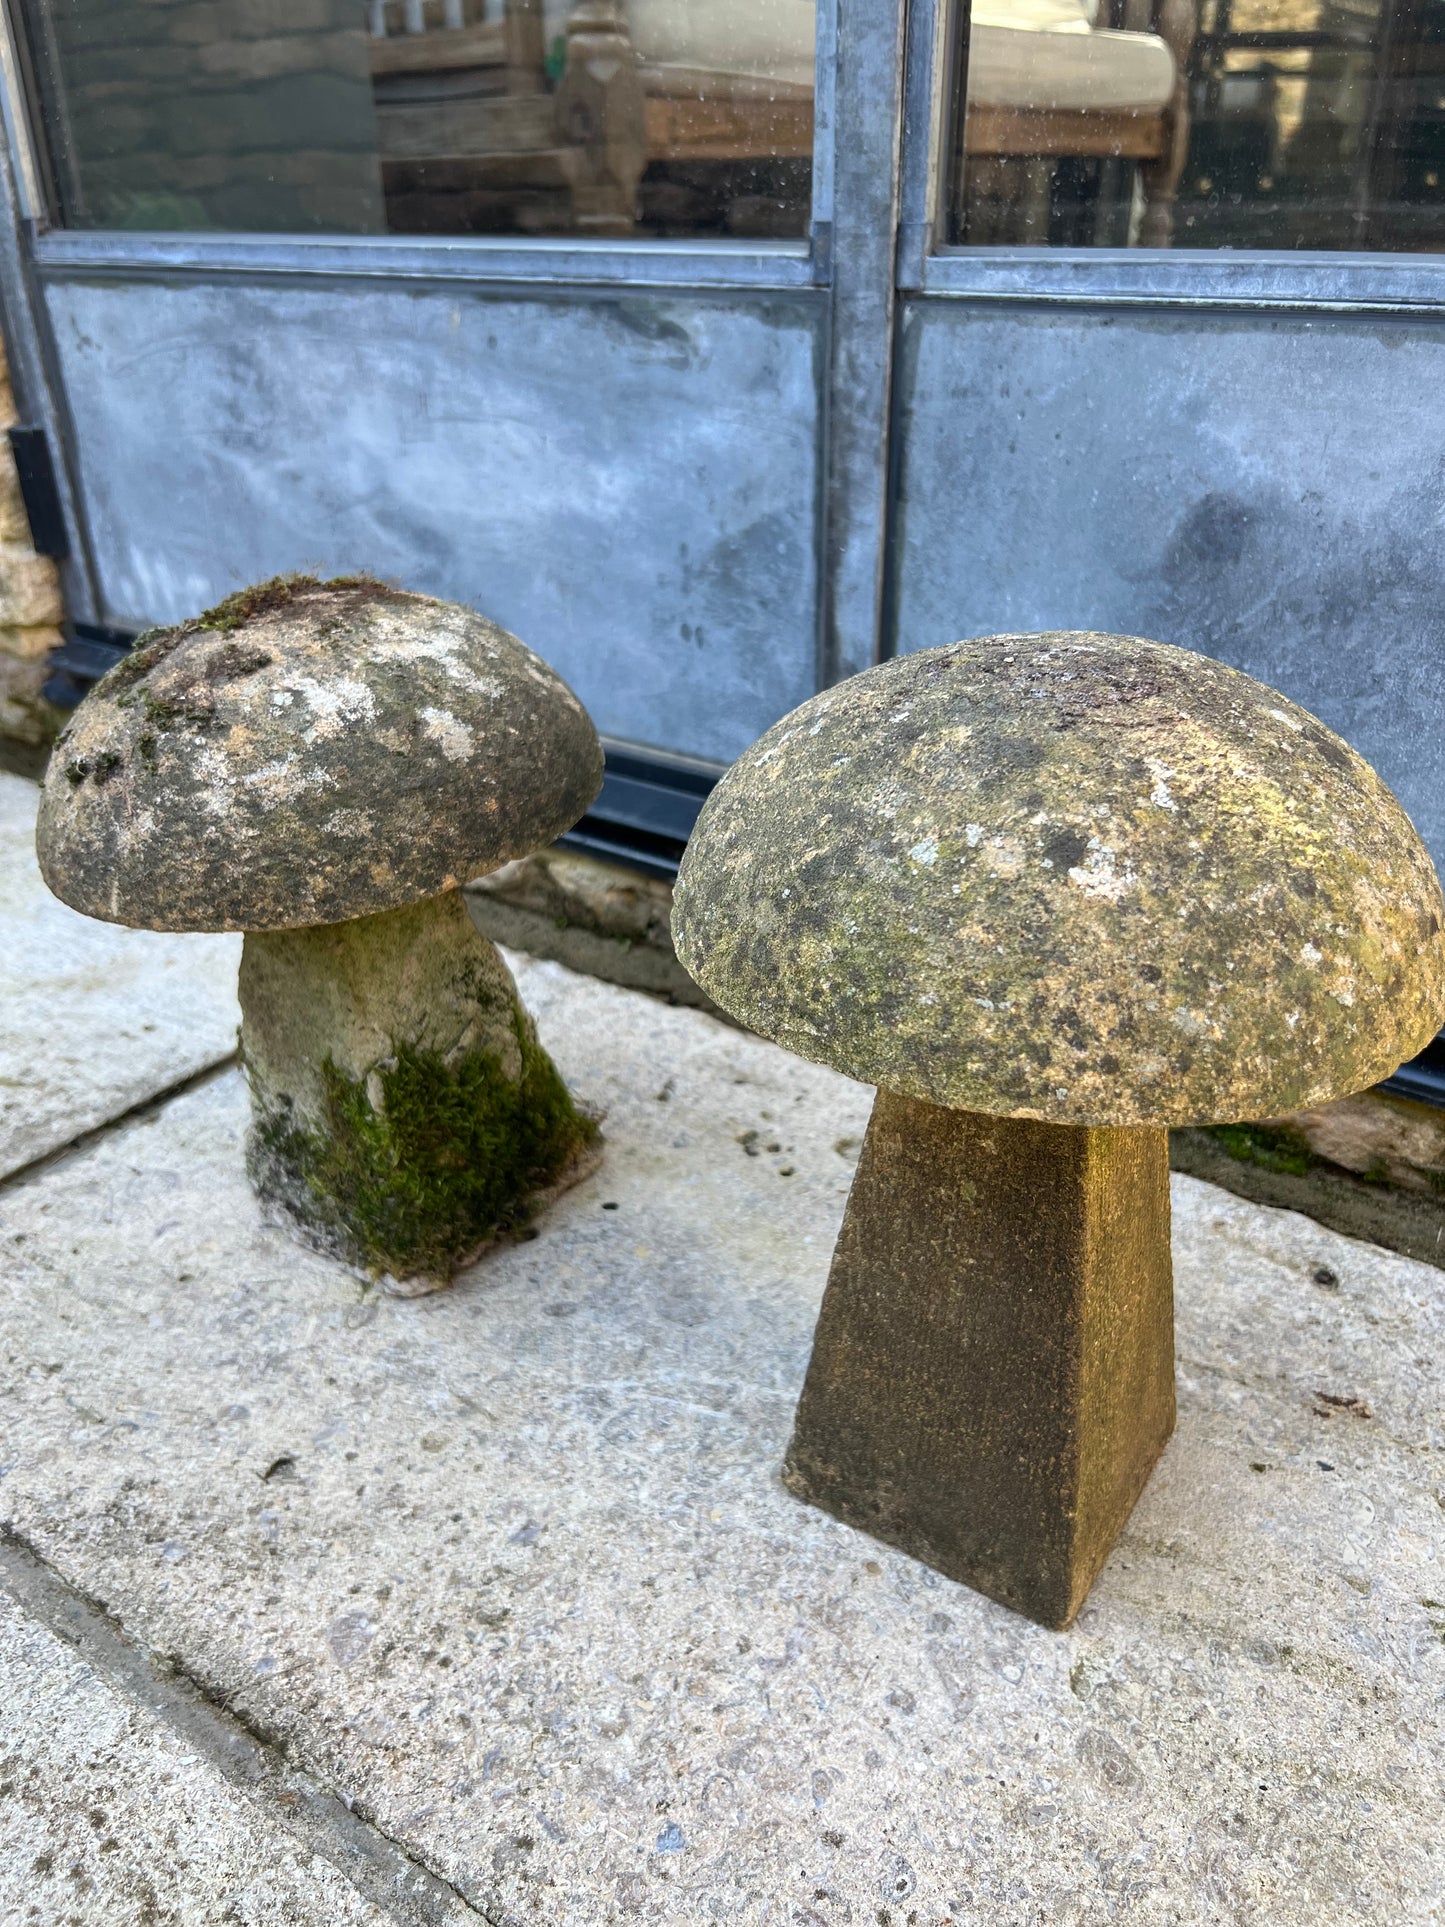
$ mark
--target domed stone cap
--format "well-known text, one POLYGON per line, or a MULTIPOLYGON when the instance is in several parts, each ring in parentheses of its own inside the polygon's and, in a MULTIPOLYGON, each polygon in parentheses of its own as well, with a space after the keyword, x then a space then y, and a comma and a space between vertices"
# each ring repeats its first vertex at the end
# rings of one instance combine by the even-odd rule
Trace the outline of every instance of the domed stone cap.
POLYGON ((548 843, 582 816, 600 788, 603 762, 597 735, 581 703, 553 669, 514 637, 471 610, 363 580, 282 579, 242 593, 195 620, 147 636, 85 699, 57 746, 46 777, 36 839, 41 868, 54 894, 91 916, 134 926, 174 930, 262 930, 338 922, 428 897, 548 843))
POLYGON ((1371 1085, 1421 1049, 1445 1018, 1445 903, 1428 855, 1400 806, 1365 761, 1311 715, 1252 678, 1179 648, 1089 632, 985 637, 887 662, 817 696, 775 726, 730 769, 705 805, 682 865, 672 919, 679 957, 717 1003, 762 1035, 864 1081, 944 1106, 1080 1125, 1161 1125, 1267 1117, 1371 1085))

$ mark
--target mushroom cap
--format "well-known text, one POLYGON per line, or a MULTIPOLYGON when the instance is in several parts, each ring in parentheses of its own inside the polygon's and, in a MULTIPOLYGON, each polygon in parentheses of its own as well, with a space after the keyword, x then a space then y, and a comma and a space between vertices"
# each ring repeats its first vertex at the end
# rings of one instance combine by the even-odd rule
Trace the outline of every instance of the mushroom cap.
POLYGON ((681 961, 715 1001, 756 1032, 861 1080, 948 1107, 1081 1125, 1164 1125, 1268 1117, 1372 1085, 1424 1046, 1445 1018, 1445 904, 1429 857, 1402 808, 1367 763, 1317 719, 1253 678, 1176 646, 1089 632, 991 636, 888 661, 814 697, 772 728, 726 773, 707 802, 681 865, 672 928, 681 961))
POLYGON ((144 636, 83 701, 51 756, 40 807, 36 846, 45 881, 58 897, 93 917, 139 927, 181 931, 262 930, 339 922, 432 896, 551 841, 581 816, 601 788, 601 746, 585 708, 557 674, 516 638, 468 608, 393 589, 369 579, 279 579, 238 595, 197 619, 144 636))

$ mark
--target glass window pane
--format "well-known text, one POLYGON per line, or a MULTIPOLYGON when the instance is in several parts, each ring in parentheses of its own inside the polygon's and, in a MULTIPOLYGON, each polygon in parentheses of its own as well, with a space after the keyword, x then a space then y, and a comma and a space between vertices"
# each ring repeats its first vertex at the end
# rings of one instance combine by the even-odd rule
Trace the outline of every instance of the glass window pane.
POLYGON ((1445 0, 975 0, 963 35, 962 102, 952 163, 951 238, 961 244, 1437 251, 1445 247, 1445 0))
POLYGON ((810 216, 815 0, 273 0, 20 0, 25 50, 44 132, 58 217, 69 227, 359 233, 803 237, 810 216))

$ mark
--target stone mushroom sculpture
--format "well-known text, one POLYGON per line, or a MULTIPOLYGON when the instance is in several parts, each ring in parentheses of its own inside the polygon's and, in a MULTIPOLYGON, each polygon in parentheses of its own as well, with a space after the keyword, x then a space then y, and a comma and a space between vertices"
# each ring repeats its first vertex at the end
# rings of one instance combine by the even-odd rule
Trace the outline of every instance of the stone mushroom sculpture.
POLYGON ((499 952, 473 927, 458 885, 550 842, 583 813, 601 786, 602 751, 586 710, 552 669, 514 637, 472 611, 370 581, 282 578, 241 593, 199 618, 144 636, 77 709, 48 766, 36 832, 40 866, 53 893, 86 914, 127 925, 179 931, 245 931, 240 977, 242 1053, 254 1103, 247 1162, 255 1186, 307 1242, 413 1290, 436 1285, 595 1155, 596 1123, 578 1111, 538 1040, 499 952))
POLYGON ((827 1286, 783 1477, 795 1493, 1050 1627, 1066 1627, 1078 1610, 1175 1424, 1167 1126, 1271 1116, 1371 1085, 1425 1045, 1445 1018, 1445 904, 1429 858, 1400 806, 1365 761, 1315 718, 1252 678, 1182 649, 1099 633, 993 636, 888 661, 814 698, 768 731, 713 790, 683 861, 672 916, 678 956, 712 999, 759 1034, 879 1087, 827 1286))

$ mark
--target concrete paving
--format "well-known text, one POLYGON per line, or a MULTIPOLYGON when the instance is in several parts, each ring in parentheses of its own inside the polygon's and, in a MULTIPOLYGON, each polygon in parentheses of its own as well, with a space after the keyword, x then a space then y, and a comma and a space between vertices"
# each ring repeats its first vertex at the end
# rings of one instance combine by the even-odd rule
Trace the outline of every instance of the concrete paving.
MULTIPOLYGON (((606 1112, 606 1162, 537 1228, 432 1299, 391 1300, 264 1224, 241 1170, 244 1086, 228 1071, 0 1192, 0 1513, 62 1587, 103 1603, 131 1639, 178 1659, 212 1704, 338 1796, 379 1843, 398 1842, 476 1917, 496 1923, 708 1922, 1019 1927, 1036 1923, 1416 1923, 1441 1919, 1445 1860, 1439 1817, 1445 1747, 1445 1274, 1176 1177, 1180 1427, 1075 1630, 1051 1635, 797 1503, 776 1477, 870 1093, 712 1020, 544 963, 517 962, 523 992, 573 1089, 606 1112)), ((197 1859, 187 1876, 223 1897, 238 1879, 218 1831, 216 1867, 197 1859)), ((141 1735, 125 1784, 146 1782, 155 1746, 141 1735)))
POLYGON ((297 1845, 283 1825, 262 1818, 253 1802, 195 1754, 193 1746, 111 1687, 51 1633, 26 1619, 0 1591, 0 1917, 8 1923, 93 1922, 99 1927, 155 1927, 155 1923, 221 1921, 241 1926, 382 1927, 388 1914, 365 1901, 329 1861, 297 1845))
POLYGON ((130 930, 82 917, 53 898, 41 879, 32 848, 38 787, 23 778, 0 771, 0 1176, 36 1159, 233 1053, 239 1014, 234 991, 241 939, 234 936, 178 936, 130 930))

